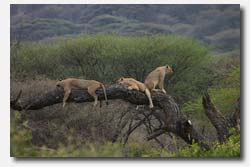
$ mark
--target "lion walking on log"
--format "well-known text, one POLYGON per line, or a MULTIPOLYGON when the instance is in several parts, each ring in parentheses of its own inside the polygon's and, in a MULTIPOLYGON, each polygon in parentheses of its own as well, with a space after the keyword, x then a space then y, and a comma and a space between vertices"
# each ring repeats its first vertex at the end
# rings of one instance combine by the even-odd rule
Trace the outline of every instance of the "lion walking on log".
POLYGON ((103 89, 106 103, 107 106, 108 104, 106 92, 105 86, 101 83, 97 81, 93 80, 78 79, 74 78, 67 78, 67 79, 59 81, 56 84, 57 87, 60 87, 64 89, 63 107, 64 108, 66 104, 66 102, 73 88, 74 89, 80 89, 87 90, 90 95, 94 98, 94 106, 96 106, 97 105, 98 97, 96 93, 96 91, 98 88, 102 88, 103 89))

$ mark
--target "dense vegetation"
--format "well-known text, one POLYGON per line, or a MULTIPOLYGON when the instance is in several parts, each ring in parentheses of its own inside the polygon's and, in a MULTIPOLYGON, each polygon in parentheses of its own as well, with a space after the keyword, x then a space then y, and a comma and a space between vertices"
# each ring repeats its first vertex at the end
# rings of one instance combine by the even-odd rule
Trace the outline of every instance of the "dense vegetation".
POLYGON ((134 35, 157 34, 161 33, 168 34, 178 33, 187 36, 193 37, 213 46, 220 52, 226 52, 231 51, 240 47, 240 5, 42 5, 35 4, 33 5, 11 5, 11 40, 38 40, 60 36, 70 35, 74 36, 81 33, 114 32, 124 35, 134 35))
MULTIPOLYGON (((119 143, 112 143, 107 141, 101 144, 91 143, 81 143, 79 139, 67 134, 67 145, 60 143, 58 148, 54 149, 49 148, 45 145, 38 147, 32 144, 32 135, 31 131, 16 125, 15 126, 15 122, 20 121, 20 115, 16 113, 15 115, 12 115, 11 124, 12 124, 11 129, 11 156, 22 157, 87 157, 159 157, 175 157, 202 158, 206 157, 215 158, 236 157, 240 157, 240 138, 232 129, 232 134, 228 140, 228 142, 224 144, 219 144, 218 142, 214 142, 210 150, 206 150, 201 148, 196 144, 179 149, 174 152, 169 150, 168 148, 160 149, 153 148, 152 146, 147 143, 143 144, 135 143, 130 143, 125 146, 119 143)), ((174 147, 178 148, 177 143, 175 137, 171 142, 173 142, 174 147)))
POLYGON ((128 76, 136 78, 141 81, 144 81, 146 75, 156 67, 160 65, 168 64, 174 67, 175 74, 167 79, 169 92, 177 97, 181 98, 179 102, 183 102, 188 99, 192 99, 202 94, 202 90, 207 89, 209 83, 213 81, 212 70, 208 67, 211 57, 208 53, 208 49, 196 40, 174 35, 164 35, 137 37, 129 37, 114 35, 101 35, 86 35, 76 38, 63 39, 57 42, 52 42, 48 43, 42 42, 34 43, 26 42, 17 47, 12 49, 11 64, 12 73, 14 78, 18 77, 23 78, 27 76, 35 78, 38 75, 44 75, 52 79, 58 79, 68 77, 80 77, 99 80, 108 83, 112 82, 122 76, 128 76))
MULTIPOLYGON (((68 77, 76 77, 99 80, 107 84, 113 82, 122 76, 131 76, 143 82, 146 75, 156 67, 167 63, 173 66, 174 74, 166 78, 165 86, 169 94, 173 96, 181 108, 181 110, 191 117, 194 122, 204 133, 212 147, 209 151, 204 150, 196 144, 190 147, 185 146, 180 138, 163 136, 160 140, 164 143, 165 148, 161 148, 154 143, 149 143, 145 141, 141 141, 146 128, 140 128, 125 147, 119 142, 111 144, 112 136, 116 130, 118 115, 125 110, 136 113, 133 108, 126 107, 121 103, 115 103, 109 108, 104 108, 99 115, 94 114, 89 107, 85 108, 85 103, 81 105, 71 105, 65 110, 61 111, 61 104, 50 107, 34 112, 30 111, 14 112, 11 117, 11 156, 93 156, 158 157, 240 157, 240 138, 237 134, 232 135, 228 142, 220 146, 216 141, 216 133, 203 112, 201 98, 205 90, 209 92, 215 104, 224 115, 228 115, 234 108, 234 103, 240 95, 240 58, 237 51, 220 56, 211 54, 211 48, 194 39, 177 35, 122 36, 115 34, 97 34, 95 35, 84 35, 72 38, 62 38, 48 42, 41 41, 37 42, 20 42, 11 46, 11 93, 14 97, 21 88, 24 92, 23 96, 31 96, 35 94, 40 94, 54 87, 55 80, 68 77)), ((128 119, 135 116, 129 114, 128 119)))
MULTIPOLYGON (((210 146, 210 150, 205 150, 196 144, 188 145, 180 138, 171 133, 166 133, 151 141, 145 139, 149 133, 146 123, 139 127, 129 138, 125 146, 124 135, 129 127, 129 123, 135 122, 142 117, 146 108, 139 112, 134 105, 121 100, 111 100, 109 106, 104 106, 94 113, 91 103, 78 104, 70 103, 63 111, 60 104, 50 106, 34 112, 29 110, 19 111, 11 110, 11 146, 10 150, 11 156, 22 157, 38 156, 49 157, 70 157, 74 156, 85 157, 200 157, 240 157, 240 137, 233 128, 230 136, 225 144, 218 143, 216 131, 204 113, 202 105, 202 97, 204 93, 208 92, 219 111, 225 116, 229 116, 235 107, 235 102, 240 96, 240 5, 234 5, 78 5, 44 5, 40 4, 28 5, 13 5, 10 8, 11 49, 10 53, 11 73, 11 98, 17 97, 18 92, 22 90, 21 98, 34 97, 54 89, 56 80, 73 77, 98 80, 106 84, 114 83, 120 77, 133 77, 143 82, 147 74, 158 66, 168 64, 173 67, 174 75, 166 76, 165 87, 168 93, 175 99, 181 110, 189 117, 210 146), (119 131, 120 135, 113 144, 114 137, 119 131)), ((152 121, 154 126, 158 126, 157 121, 152 121)))

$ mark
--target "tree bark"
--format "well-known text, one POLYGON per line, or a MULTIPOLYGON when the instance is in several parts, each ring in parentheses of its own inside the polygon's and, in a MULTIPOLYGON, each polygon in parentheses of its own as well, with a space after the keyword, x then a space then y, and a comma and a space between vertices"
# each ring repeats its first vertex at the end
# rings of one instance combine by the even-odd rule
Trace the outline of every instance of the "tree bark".
POLYGON ((203 96, 202 101, 202 102, 204 110, 205 113, 215 128, 217 132, 219 142, 221 143, 225 143, 230 135, 229 130, 230 128, 235 127, 237 130, 239 126, 240 128, 240 101, 238 98, 236 109, 234 110, 229 118, 225 118, 222 114, 215 106, 212 102, 210 97, 207 93, 203 96))
POLYGON ((230 121, 230 126, 235 128, 238 134, 240 134, 240 98, 238 98, 235 105, 235 109, 233 110, 232 111, 228 119, 229 123, 230 121))
MULTIPOLYGON (((160 92, 152 92, 152 98, 153 102, 156 108, 160 108, 162 112, 160 113, 153 112, 152 114, 158 119, 160 119, 164 124, 160 130, 162 135, 165 132, 170 132, 174 133, 179 136, 188 143, 192 144, 193 141, 199 143, 203 147, 208 148, 208 145, 204 144, 204 139, 202 135, 198 133, 194 126, 184 113, 181 113, 178 106, 170 95, 165 94, 160 92)), ((56 88, 55 89, 38 97, 31 97, 20 100, 11 101, 11 108, 17 110, 38 110, 42 108, 62 102, 63 97, 64 93, 62 89, 56 88)), ((108 99, 122 99, 131 103, 139 105, 148 105, 149 103, 147 98, 145 94, 137 91, 127 89, 123 86, 118 84, 113 84, 111 85, 106 85, 106 90, 108 99)), ((93 101, 93 99, 86 91, 82 90, 73 90, 67 102, 74 102, 79 103, 93 101)), ((96 92, 99 100, 104 100, 104 94, 102 89, 98 89, 96 92)), ((155 131, 148 139, 152 139, 160 135, 154 136, 155 131)))

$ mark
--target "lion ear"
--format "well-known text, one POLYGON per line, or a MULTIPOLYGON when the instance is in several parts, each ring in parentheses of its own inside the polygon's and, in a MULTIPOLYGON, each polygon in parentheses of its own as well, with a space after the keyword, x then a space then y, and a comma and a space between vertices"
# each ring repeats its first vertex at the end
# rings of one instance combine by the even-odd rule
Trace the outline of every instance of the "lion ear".
POLYGON ((169 65, 166 65, 166 68, 169 68, 169 65))
POLYGON ((123 81, 123 77, 122 77, 117 80, 119 81, 123 81))

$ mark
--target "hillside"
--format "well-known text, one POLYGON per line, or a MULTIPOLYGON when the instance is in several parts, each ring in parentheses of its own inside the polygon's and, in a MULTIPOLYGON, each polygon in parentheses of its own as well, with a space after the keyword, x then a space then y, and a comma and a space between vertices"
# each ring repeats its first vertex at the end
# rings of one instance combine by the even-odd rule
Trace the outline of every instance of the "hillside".
POLYGON ((55 37, 68 35, 73 36, 82 33, 114 32, 123 35, 139 35, 163 33, 164 34, 170 34, 175 33, 193 37, 213 46, 219 52, 227 52, 240 48, 240 5, 11 5, 11 40, 47 40, 55 37))

